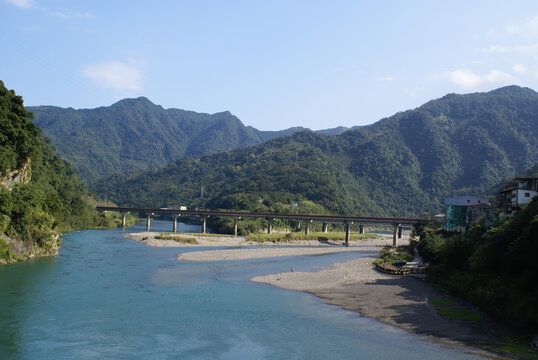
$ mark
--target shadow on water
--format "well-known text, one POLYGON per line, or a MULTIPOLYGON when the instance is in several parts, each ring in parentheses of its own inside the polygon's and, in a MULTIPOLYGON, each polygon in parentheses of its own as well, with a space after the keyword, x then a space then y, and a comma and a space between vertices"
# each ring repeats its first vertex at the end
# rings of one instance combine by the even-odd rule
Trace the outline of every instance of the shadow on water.
POLYGON ((52 257, 45 258, 33 259, 25 263, 18 263, 0 267, 0 310, 0 350, 0 354, 19 354, 21 350, 23 334, 20 333, 24 328, 20 325, 28 321, 30 314, 25 310, 53 300, 48 294, 42 291, 42 284, 46 282, 53 284, 55 281, 52 275, 58 259, 52 257))

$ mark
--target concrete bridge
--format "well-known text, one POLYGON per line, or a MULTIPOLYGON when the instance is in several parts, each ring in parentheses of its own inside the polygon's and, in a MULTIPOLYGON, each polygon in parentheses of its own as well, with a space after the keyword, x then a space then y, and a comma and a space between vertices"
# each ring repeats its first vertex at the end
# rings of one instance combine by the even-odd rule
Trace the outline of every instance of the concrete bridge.
POLYGON ((234 236, 237 236, 237 221, 243 218, 259 218, 268 220, 268 233, 272 232, 272 222, 276 219, 292 220, 300 223, 305 222, 305 234, 309 233, 309 227, 310 223, 322 223, 322 231, 327 233, 327 224, 344 224, 346 233, 345 240, 345 246, 349 246, 350 234, 350 225, 355 224, 359 224, 359 232, 364 234, 364 225, 388 225, 393 227, 393 246, 397 246, 397 239, 401 238, 402 234, 402 226, 412 226, 418 222, 423 222, 434 223, 439 221, 434 219, 416 218, 378 217, 311 214, 271 213, 259 213, 227 210, 184 210, 165 208, 111 207, 99 206, 95 209, 99 211, 116 211, 122 213, 122 224, 125 228, 126 222, 126 214, 130 212, 145 213, 147 216, 146 229, 150 231, 151 215, 157 213, 173 215, 173 232, 177 232, 177 218, 182 215, 193 216, 199 216, 202 220, 202 233, 206 233, 206 219, 211 216, 230 217, 234 219, 234 236))

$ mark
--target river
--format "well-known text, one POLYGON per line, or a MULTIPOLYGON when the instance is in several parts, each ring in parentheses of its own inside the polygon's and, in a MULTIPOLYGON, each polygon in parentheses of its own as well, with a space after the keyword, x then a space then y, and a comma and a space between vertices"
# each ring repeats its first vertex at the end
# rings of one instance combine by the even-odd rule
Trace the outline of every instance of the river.
MULTIPOLYGON (((248 281, 251 276, 290 270, 292 266, 298 271, 313 270, 358 256, 353 253, 205 263, 180 263, 174 259, 179 252, 194 250, 187 248, 152 248, 123 237, 126 232, 145 231, 143 224, 126 229, 88 230, 64 234, 60 256, 0 267, 0 359, 281 359, 475 359, 479 356, 457 348, 428 341, 424 338, 328 304, 309 294, 284 290, 267 285, 248 281)), ((157 221, 151 223, 153 231, 171 231, 171 222, 157 221)), ((180 231, 199 232, 201 227, 180 223, 180 231)))

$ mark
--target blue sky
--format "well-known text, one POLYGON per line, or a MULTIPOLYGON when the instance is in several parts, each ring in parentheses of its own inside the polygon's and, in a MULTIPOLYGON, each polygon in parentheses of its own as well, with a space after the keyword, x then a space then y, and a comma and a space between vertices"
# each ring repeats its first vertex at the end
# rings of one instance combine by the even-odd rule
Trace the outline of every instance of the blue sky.
POLYGON ((398 112, 413 108, 446 94, 485 91, 512 84, 538 89, 538 1, 292 1, 222 1, 26 0, 0 0, 0 35, 2 50, 0 58, 0 80, 23 97, 26 105, 52 105, 77 108, 107 106, 123 98, 143 96, 162 106, 211 113, 229 110, 247 124, 263 130, 274 130, 297 126, 318 129, 369 124, 398 112))

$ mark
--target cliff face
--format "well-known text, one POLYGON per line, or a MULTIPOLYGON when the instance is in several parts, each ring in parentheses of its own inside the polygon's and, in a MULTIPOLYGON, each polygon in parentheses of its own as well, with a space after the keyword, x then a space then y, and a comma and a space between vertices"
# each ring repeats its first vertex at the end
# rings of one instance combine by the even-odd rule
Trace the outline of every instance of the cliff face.
POLYGON ((30 182, 31 178, 31 170, 30 159, 28 158, 21 168, 9 171, 5 176, 0 177, 0 184, 6 188, 11 191, 14 185, 18 183, 22 183, 26 184, 30 182))
POLYGON ((42 138, 39 129, 30 120, 33 115, 24 108, 22 98, 6 88, 0 80, 0 263, 9 263, 34 257, 54 255, 58 253, 61 232, 85 228, 106 227, 114 226, 114 220, 100 215, 96 212, 95 207, 89 204, 90 197, 85 187, 78 180, 68 163, 57 155, 47 139, 42 138))
MULTIPOLYGON (((11 219, 8 215, 0 215, 0 264, 4 264, 32 258, 38 256, 49 256, 58 254, 60 243, 60 235, 51 229, 48 236, 43 239, 40 244, 26 239, 13 236, 8 236, 5 232, 10 229, 11 219)), ((7 190, 11 193, 14 187, 20 184, 28 184, 31 180, 31 166, 29 157, 20 168, 8 171, 5 176, 0 177, 0 186, 7 190)))

